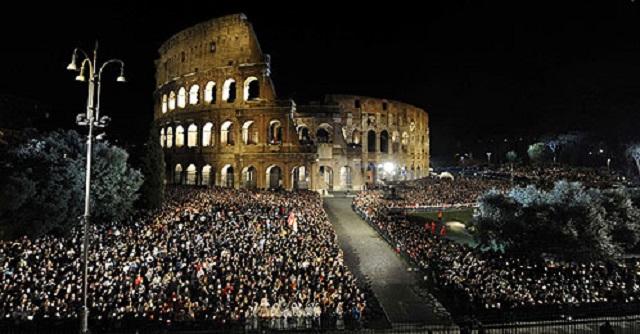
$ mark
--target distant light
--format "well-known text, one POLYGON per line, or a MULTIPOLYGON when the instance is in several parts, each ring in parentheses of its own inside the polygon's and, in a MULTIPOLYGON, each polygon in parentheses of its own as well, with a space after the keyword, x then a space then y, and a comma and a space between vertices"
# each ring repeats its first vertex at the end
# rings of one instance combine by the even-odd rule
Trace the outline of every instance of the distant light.
POLYGON ((386 162, 384 165, 384 170, 388 173, 392 173, 395 169, 395 165, 391 162, 386 162))
POLYGON ((604 151, 605 150, 601 149, 600 148, 599 153, 603 153, 604 151))

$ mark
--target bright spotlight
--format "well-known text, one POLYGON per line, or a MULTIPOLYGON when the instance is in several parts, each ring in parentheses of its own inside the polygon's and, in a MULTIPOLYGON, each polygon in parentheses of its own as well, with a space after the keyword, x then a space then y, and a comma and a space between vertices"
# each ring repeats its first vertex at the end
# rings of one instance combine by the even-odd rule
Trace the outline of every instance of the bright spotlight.
POLYGON ((394 171, 395 167, 395 166, 392 162, 388 162, 384 164, 384 170, 388 173, 392 173, 394 171))

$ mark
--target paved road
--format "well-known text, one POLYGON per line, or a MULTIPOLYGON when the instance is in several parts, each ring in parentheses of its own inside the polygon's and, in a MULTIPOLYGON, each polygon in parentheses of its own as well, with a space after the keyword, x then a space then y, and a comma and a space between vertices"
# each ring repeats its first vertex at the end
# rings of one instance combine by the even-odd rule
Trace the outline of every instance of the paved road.
POLYGON ((346 262, 352 272, 362 277, 369 277, 373 289, 392 324, 413 323, 427 324, 437 319, 434 309, 429 305, 429 301, 421 296, 424 292, 419 289, 417 274, 408 270, 410 266, 403 259, 396 254, 394 249, 351 209, 352 198, 338 197, 325 197, 324 206, 337 233, 340 246, 344 252, 346 262))

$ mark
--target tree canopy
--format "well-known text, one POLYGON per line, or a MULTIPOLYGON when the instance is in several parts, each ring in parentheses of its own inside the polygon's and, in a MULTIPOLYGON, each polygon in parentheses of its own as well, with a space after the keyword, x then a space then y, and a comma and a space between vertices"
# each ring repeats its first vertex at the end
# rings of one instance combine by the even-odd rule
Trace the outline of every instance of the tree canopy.
MULTIPOLYGON (((76 131, 57 130, 44 135, 36 136, 7 150, 0 164, 0 203, 1 221, 5 230, 19 231, 18 234, 37 236, 48 233, 64 234, 79 223, 79 218, 84 212, 85 194, 86 142, 76 131)), ((133 202, 138 196, 137 192, 142 182, 142 177, 139 171, 132 169, 127 162, 128 154, 122 149, 104 142, 94 142, 91 185, 91 213, 94 222, 122 219, 131 210, 133 202)))
POLYGON ((525 254, 535 254, 550 253, 575 257, 592 258, 607 258, 618 255, 637 246, 640 239, 640 212, 632 203, 627 192, 623 190, 614 190, 586 189, 579 183, 571 183, 560 181, 555 183, 554 188, 549 191, 544 191, 531 186, 524 188, 514 188, 510 193, 489 192, 478 199, 480 204, 475 220, 476 238, 481 245, 489 246, 496 242, 503 245, 507 251, 525 254))
POLYGON ((145 151, 141 159, 141 171, 144 176, 144 182, 140 189, 140 205, 144 208, 152 209, 159 208, 162 204, 164 196, 165 166, 164 157, 164 153, 160 144, 160 140, 159 136, 155 130, 151 130, 147 141, 145 145, 145 151))

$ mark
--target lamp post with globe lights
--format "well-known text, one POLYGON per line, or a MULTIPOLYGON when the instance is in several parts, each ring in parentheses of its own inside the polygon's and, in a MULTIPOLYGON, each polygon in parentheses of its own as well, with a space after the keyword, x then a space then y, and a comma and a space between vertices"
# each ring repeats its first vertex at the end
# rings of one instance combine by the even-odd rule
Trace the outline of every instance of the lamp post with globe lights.
POLYGON ((126 82, 124 75, 124 62, 118 59, 113 59, 103 62, 100 66, 97 62, 97 54, 98 44, 96 43, 93 53, 93 59, 87 53, 81 49, 77 48, 73 51, 71 63, 67 66, 68 70, 79 72, 75 80, 83 82, 88 80, 88 92, 86 113, 77 115, 76 120, 78 125, 88 127, 87 146, 87 154, 85 194, 85 211, 82 217, 84 225, 83 252, 83 287, 82 296, 83 304, 81 312, 81 333, 88 333, 88 315, 89 311, 87 306, 88 274, 89 229, 91 217, 90 196, 93 134, 94 127, 102 128, 107 126, 111 119, 106 116, 100 117, 99 113, 100 101, 101 81, 103 70, 111 64, 120 65, 120 74, 115 81, 120 82, 126 82), (76 61, 79 55, 83 58, 78 68, 76 61), (85 77, 85 69, 87 72, 87 77, 85 77))

